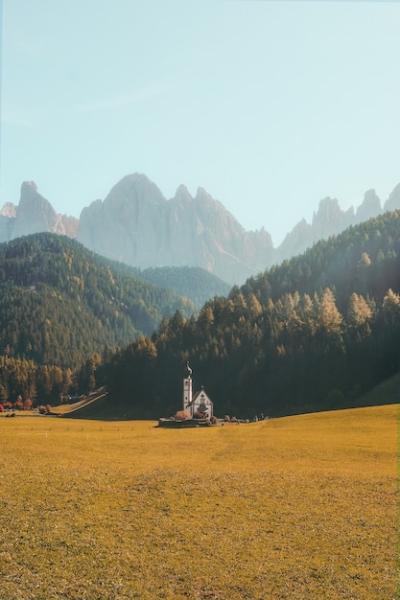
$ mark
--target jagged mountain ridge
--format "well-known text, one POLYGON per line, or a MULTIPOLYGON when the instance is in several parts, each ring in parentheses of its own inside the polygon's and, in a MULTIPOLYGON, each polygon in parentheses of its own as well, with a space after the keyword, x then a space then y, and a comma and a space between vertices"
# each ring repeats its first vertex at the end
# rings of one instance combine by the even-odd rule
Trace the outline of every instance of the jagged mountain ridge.
POLYGON ((382 204, 374 189, 366 191, 363 201, 355 210, 353 206, 346 210, 342 210, 337 199, 328 197, 321 200, 318 209, 313 216, 312 222, 308 223, 304 218, 287 235, 280 246, 276 250, 276 262, 291 258, 301 253, 319 241, 340 233, 349 227, 368 220, 388 211, 392 211, 400 208, 400 183, 390 195, 386 202, 382 204))
POLYGON ((179 187, 174 198, 167 201, 156 185, 143 175, 135 174, 124 178, 114 186, 104 201, 98 200, 82 211, 78 236, 79 241, 100 254, 141 268, 171 266, 193 266, 203 268, 230 282, 247 277, 255 269, 260 269, 271 261, 273 250, 272 241, 267 231, 247 232, 225 208, 221 203, 215 200, 203 189, 199 188, 194 198, 183 185, 179 187), (103 230, 107 222, 107 231, 103 230))
POLYGON ((383 206, 375 190, 368 190, 361 205, 356 209, 342 210, 337 199, 328 197, 321 200, 311 222, 300 221, 277 248, 273 247, 271 236, 263 229, 256 231, 246 231, 227 209, 200 187, 193 198, 186 187, 181 185, 172 199, 167 200, 156 185, 143 174, 133 174, 125 177, 115 185, 104 200, 97 200, 82 210, 80 220, 64 215, 58 215, 50 203, 38 193, 36 185, 32 182, 22 183, 19 206, 7 203, 0 212, 0 241, 7 241, 26 234, 48 231, 67 235, 78 240, 90 249, 109 258, 120 261, 140 269, 176 266, 200 267, 231 283, 240 283, 250 276, 270 266, 303 252, 320 240, 339 233, 348 227, 377 216, 382 212, 400 208, 400 183, 392 192, 383 206))
POLYGON ((0 211, 0 243, 26 235, 44 232, 48 232, 55 233, 73 238, 77 237, 79 224, 79 220, 71 216, 56 213, 50 202, 38 193, 36 184, 32 181, 27 181, 22 184, 19 204, 16 206, 10 202, 6 203, 0 211))

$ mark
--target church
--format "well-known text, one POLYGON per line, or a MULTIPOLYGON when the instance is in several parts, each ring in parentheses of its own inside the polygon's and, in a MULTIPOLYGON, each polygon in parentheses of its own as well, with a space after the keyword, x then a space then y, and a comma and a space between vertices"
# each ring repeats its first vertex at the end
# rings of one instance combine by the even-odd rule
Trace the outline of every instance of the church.
POLYGON ((160 427, 171 427, 171 428, 212 426, 218 422, 214 417, 213 403, 203 388, 199 391, 193 393, 192 369, 187 361, 185 376, 183 380, 183 397, 182 408, 177 411, 176 415, 168 418, 160 418, 158 423, 160 427))
POLYGON ((183 381, 183 410, 188 414, 190 418, 206 418, 210 420, 213 418, 213 403, 203 388, 199 391, 193 394, 192 381, 192 370, 187 362, 186 371, 186 375, 183 381))

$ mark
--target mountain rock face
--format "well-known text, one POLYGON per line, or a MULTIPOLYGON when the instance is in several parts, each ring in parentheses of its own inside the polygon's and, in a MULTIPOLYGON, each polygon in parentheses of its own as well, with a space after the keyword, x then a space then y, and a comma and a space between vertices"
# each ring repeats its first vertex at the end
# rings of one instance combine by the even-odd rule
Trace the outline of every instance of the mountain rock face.
POLYGON ((347 227, 355 222, 354 210, 352 207, 346 211, 341 209, 338 200, 334 198, 326 197, 320 201, 318 209, 313 215, 312 224, 308 224, 304 219, 298 223, 290 233, 286 236, 281 245, 277 250, 279 261, 290 258, 295 255, 303 252, 308 248, 321 239, 326 239, 341 232, 347 227))
POLYGON ((391 211, 395 210, 400 209, 400 184, 398 184, 391 193, 388 198, 384 206, 385 211, 391 211))
POLYGON ((340 208, 338 200, 335 198, 326 197, 320 201, 318 211, 313 215, 312 226, 314 237, 313 241, 317 238, 326 238, 337 233, 346 227, 348 222, 352 220, 354 212, 351 208, 349 211, 344 211, 340 208))
MULTIPOLYGON (((328 197, 322 199, 310 223, 303 219, 287 234, 280 246, 274 249, 270 234, 263 229, 256 231, 246 231, 225 207, 201 187, 193 198, 184 185, 179 186, 173 198, 167 200, 156 185, 143 174, 133 174, 125 177, 114 186, 104 200, 97 200, 82 210, 80 219, 58 214, 47 200, 40 195, 34 182, 22 183, 19 206, 7 202, 0 211, 0 242, 36 232, 51 232, 76 238, 89 248, 106 257, 120 261, 140 269, 167 267, 200 267, 231 284, 241 284, 247 277, 303 252, 320 240, 338 234, 348 227, 377 216, 382 212, 381 201, 373 189, 367 191, 360 206, 342 210, 337 199, 328 197)), ((384 205, 384 211, 400 209, 400 183, 392 192, 384 205)))
POLYGON ((22 183, 20 201, 16 211, 16 215, 13 228, 13 237, 15 238, 30 234, 50 231, 54 231, 57 218, 56 213, 51 204, 42 196, 38 193, 36 184, 31 181, 22 183))
POLYGON ((287 234, 282 243, 277 250, 278 258, 277 262, 284 260, 301 253, 311 244, 314 236, 313 231, 313 227, 303 218, 299 223, 295 225, 293 229, 287 234))
POLYGON ((79 220, 73 216, 62 214, 57 214, 57 218, 53 232, 61 235, 65 235, 76 240, 77 236, 79 227, 79 220))
MULTIPOLYGON (((304 219, 298 223, 290 233, 286 236, 281 245, 276 251, 277 262, 290 258, 305 251, 318 241, 340 233, 348 227, 362 222, 379 215, 382 211, 381 202, 375 191, 372 188, 365 193, 363 201, 356 211, 351 207, 347 210, 342 210, 337 199, 325 198, 320 201, 318 210, 314 213, 312 223, 308 224, 304 219)), ((400 208, 400 185, 398 185, 398 203, 400 208)))
POLYGON ((78 240, 91 249, 110 258, 143 268, 169 266, 192 266, 201 267, 214 273, 225 281, 232 282, 240 281, 271 262, 273 254, 272 240, 267 231, 247 232, 222 205, 200 187, 193 198, 184 186, 180 186, 172 200, 166 200, 156 185, 143 175, 135 174, 126 177, 114 186, 104 201, 98 200, 81 212, 78 240))
POLYGON ((38 193, 36 184, 31 181, 22 183, 20 200, 17 207, 11 203, 6 203, 0 211, 0 242, 10 241, 12 239, 31 234, 43 232, 51 232, 76 238, 79 221, 71 216, 57 214, 50 202, 38 193))
POLYGON ((357 224, 370 219, 379 215, 382 211, 381 200, 377 195, 374 189, 370 189, 365 193, 363 202, 357 209, 355 215, 355 221, 357 224))

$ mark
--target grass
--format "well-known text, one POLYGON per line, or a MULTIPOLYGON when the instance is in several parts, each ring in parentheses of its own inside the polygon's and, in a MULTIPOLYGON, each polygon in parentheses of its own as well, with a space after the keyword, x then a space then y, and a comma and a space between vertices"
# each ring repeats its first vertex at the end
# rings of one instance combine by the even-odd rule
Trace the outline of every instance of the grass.
POLYGON ((104 422, 48 418, 0 419, 1 465, 0 476, 0 600, 178 600, 182 599, 277 600, 390 600, 396 598, 397 510, 397 406, 386 406, 291 417, 255 424, 179 431, 155 429, 151 422, 104 422))

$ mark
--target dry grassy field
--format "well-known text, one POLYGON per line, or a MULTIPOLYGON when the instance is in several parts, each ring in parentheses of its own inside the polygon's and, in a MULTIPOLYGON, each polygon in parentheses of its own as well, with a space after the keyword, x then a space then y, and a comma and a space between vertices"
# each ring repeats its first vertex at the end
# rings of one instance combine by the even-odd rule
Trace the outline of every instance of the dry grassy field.
POLYGON ((178 599, 279 600, 390 600, 396 597, 397 562, 397 406, 385 406, 277 419, 257 424, 190 430, 158 430, 151 422, 104 422, 48 418, 0 419, 1 470, 0 475, 0 600, 134 600, 178 599))

